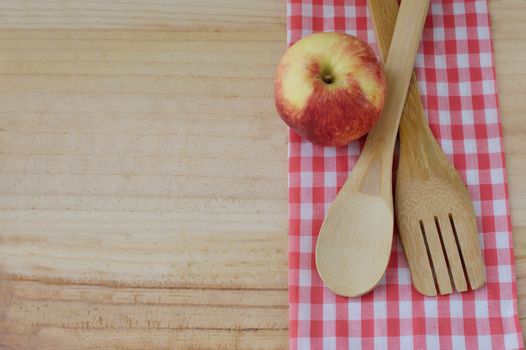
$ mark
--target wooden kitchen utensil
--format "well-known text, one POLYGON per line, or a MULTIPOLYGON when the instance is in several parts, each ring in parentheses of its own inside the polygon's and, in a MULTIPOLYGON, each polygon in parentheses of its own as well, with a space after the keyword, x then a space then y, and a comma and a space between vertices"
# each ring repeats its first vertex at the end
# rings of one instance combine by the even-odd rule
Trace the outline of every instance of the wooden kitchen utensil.
POLYGON ((397 131, 413 68, 415 57, 428 8, 429 0, 402 0, 393 40, 393 44, 385 66, 385 72, 388 86, 386 102, 382 116, 368 136, 361 155, 352 172, 331 206, 322 225, 316 247, 316 265, 322 279, 329 289, 337 294, 345 296, 359 296, 370 290, 378 283, 385 271, 390 256, 394 221, 392 187, 392 160, 397 131))
MULTIPOLYGON (((455 290, 460 291, 479 288, 485 284, 485 275, 474 211, 468 190, 460 177, 448 160, 433 136, 427 124, 419 94, 416 79, 413 74, 400 124, 400 152, 395 201, 396 214, 401 239, 410 268, 414 287, 421 293, 428 296, 451 293, 455 290)), ((393 33, 398 11, 397 0, 368 0, 369 9, 374 23, 379 48, 384 58, 388 53, 393 36, 393 44, 398 45, 394 40, 393 33)))

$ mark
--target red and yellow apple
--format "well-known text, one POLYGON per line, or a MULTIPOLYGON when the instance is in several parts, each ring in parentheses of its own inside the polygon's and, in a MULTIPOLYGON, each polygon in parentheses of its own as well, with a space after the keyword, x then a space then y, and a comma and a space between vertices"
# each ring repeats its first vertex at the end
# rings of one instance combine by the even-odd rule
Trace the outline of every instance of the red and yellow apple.
POLYGON ((298 41, 287 50, 278 65, 275 77, 274 98, 277 111, 286 124, 302 136, 314 143, 326 146, 341 146, 346 145, 368 133, 380 116, 384 105, 386 90, 386 82, 382 66, 371 47, 359 38, 343 33, 325 32, 310 35, 298 41))

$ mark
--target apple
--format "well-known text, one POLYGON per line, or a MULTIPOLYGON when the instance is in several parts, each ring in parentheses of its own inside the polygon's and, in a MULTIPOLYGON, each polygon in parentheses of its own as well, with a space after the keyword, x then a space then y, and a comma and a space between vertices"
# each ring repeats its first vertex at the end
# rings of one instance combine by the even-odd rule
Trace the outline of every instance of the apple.
POLYGON ((344 33, 324 32, 310 35, 298 41, 288 49, 281 59, 277 67, 274 83, 274 100, 277 111, 286 124, 302 136, 314 143, 326 146, 341 146, 346 145, 368 133, 380 116, 384 105, 386 90, 386 81, 382 65, 371 47, 359 38, 344 33))

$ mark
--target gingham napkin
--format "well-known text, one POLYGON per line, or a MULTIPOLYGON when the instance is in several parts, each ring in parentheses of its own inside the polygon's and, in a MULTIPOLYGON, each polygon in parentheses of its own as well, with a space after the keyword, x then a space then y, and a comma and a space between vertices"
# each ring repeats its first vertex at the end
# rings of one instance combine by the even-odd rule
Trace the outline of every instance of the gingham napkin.
MULTIPOLYGON (((430 7, 416 64, 419 87, 432 131, 446 153, 468 185, 473 201, 482 242, 487 278, 487 286, 477 291, 438 297, 424 297, 412 288, 408 267, 396 234, 390 261, 386 274, 374 290, 361 298, 348 298, 336 296, 324 286, 316 270, 314 254, 317 236, 326 211, 360 155, 360 141, 339 149, 315 146, 291 131, 289 138, 289 264, 290 348, 302 350, 349 349, 523 349, 523 343, 517 315, 515 274, 506 179, 489 18, 486 0, 434 0, 430 7)), ((374 45, 375 37, 367 12, 366 0, 288 0, 288 40, 290 45, 304 36, 317 31, 343 31, 356 35, 374 45)))

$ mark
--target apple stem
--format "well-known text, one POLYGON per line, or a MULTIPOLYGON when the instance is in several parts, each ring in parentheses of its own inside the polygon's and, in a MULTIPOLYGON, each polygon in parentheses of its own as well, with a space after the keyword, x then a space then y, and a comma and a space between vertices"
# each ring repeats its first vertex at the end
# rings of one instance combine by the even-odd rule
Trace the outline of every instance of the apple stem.
POLYGON ((331 84, 333 82, 333 78, 332 75, 328 74, 325 74, 322 79, 326 84, 331 84))

